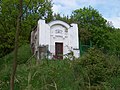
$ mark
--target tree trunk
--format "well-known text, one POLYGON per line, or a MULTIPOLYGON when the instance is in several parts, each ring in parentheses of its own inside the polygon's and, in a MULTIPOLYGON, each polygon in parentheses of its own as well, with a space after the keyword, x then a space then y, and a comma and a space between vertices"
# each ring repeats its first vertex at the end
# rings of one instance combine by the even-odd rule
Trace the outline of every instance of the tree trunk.
POLYGON ((19 0, 19 14, 17 20, 16 30, 15 39, 15 43, 14 54, 14 58, 12 70, 10 81, 10 90, 14 90, 14 85, 15 75, 17 67, 17 60, 18 46, 19 32, 20 28, 20 24, 22 13, 22 0, 19 0))

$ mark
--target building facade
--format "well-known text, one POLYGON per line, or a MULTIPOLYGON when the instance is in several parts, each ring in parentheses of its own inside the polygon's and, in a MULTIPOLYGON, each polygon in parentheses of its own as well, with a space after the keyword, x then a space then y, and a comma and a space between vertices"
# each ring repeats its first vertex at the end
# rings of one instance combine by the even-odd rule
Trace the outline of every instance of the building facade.
POLYGON ((58 20, 52 21, 48 23, 45 23, 45 20, 39 20, 38 23, 37 27, 31 32, 31 44, 32 52, 36 55, 37 59, 45 58, 54 59, 64 59, 66 56, 68 54, 72 52, 73 52, 73 56, 77 58, 80 56, 79 44, 78 33, 78 25, 73 23, 74 24, 70 24, 70 25, 65 22, 58 20))

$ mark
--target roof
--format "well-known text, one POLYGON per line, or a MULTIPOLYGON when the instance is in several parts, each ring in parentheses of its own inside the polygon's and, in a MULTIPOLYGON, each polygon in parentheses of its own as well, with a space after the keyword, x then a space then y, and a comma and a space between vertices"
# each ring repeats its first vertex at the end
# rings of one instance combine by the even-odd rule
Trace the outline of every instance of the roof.
POLYGON ((59 20, 55 20, 48 23, 48 24, 50 27, 54 25, 61 25, 67 28, 67 29, 70 28, 70 25, 63 21, 59 20))

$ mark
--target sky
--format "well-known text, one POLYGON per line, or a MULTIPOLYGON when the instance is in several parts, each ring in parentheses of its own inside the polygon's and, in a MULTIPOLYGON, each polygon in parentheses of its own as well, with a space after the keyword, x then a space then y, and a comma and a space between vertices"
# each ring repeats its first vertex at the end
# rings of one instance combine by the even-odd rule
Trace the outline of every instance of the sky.
POLYGON ((100 15, 101 13, 103 17, 109 21, 113 21, 112 22, 114 26, 114 27, 119 28, 120 28, 120 7, 119 3, 120 5, 120 0, 52 0, 53 2, 53 8, 52 8, 54 13, 60 13, 61 15, 65 14, 63 15, 70 15, 72 12, 73 11, 80 8, 87 7, 91 6, 98 11, 99 11, 100 15))

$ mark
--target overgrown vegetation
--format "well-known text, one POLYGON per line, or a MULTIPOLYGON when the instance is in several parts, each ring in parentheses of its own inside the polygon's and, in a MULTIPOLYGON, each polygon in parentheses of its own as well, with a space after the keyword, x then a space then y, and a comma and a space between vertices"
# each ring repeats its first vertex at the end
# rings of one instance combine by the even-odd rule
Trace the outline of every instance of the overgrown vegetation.
MULTIPOLYGON (((75 61, 68 60, 70 59, 60 60, 49 60, 45 59, 39 62, 41 63, 37 64, 36 63, 35 57, 30 60, 29 59, 31 56, 31 52, 29 46, 30 45, 23 45, 23 46, 19 48, 19 61, 15 79, 15 90, 96 90, 119 90, 120 86, 120 63, 119 59, 115 56, 111 56, 104 54, 101 50, 94 48, 89 49, 87 53, 85 54, 80 58, 73 60, 75 61)), ((0 73, 0 90, 8 90, 9 88, 10 78, 12 59, 12 54, 14 53, 10 53, 10 54, 0 59, 0 61, 2 61, 5 63, 0 63, 1 68, 0 73)))
MULTIPOLYGON (((23 11, 21 19, 22 18, 20 25, 19 40, 19 46, 20 46, 25 43, 29 43, 30 41, 30 33, 37 24, 37 21, 40 19, 46 19, 47 23, 48 22, 52 20, 52 8, 51 10, 52 5, 51 1, 47 0, 24 0, 23 3, 23 11)), ((19 11, 19 1, 17 0, 0 0, 0 57, 1 57, 11 52, 12 50, 13 52, 14 47, 15 35, 17 19, 19 11)))
MULTIPOLYGON (((120 88, 120 29, 117 29, 107 24, 107 20, 105 20, 101 14, 95 9, 91 7, 86 7, 78 9, 73 11, 72 15, 66 16, 61 17, 59 13, 52 15, 52 2, 49 0, 31 0, 28 3, 28 0, 23 0, 23 13, 20 25, 21 32, 20 30, 19 44, 18 59, 17 63, 18 65, 16 74, 15 79, 15 90, 119 90, 120 88), (62 20, 70 24, 74 22, 78 24, 79 30, 79 40, 81 43, 81 45, 85 45, 91 42, 92 46, 79 58, 72 61, 68 59, 62 60, 49 60, 47 59, 41 60, 39 64, 36 64, 36 59, 32 56, 29 43, 30 39, 30 33, 37 24, 38 19, 44 19, 48 22, 54 19, 55 20, 57 19, 62 20)), ((17 0, 0 0, 0 37, 0 90, 9 90, 10 86, 10 77, 12 69, 13 55, 14 44, 16 27, 16 20, 18 15, 18 11, 19 5, 17 0)))

